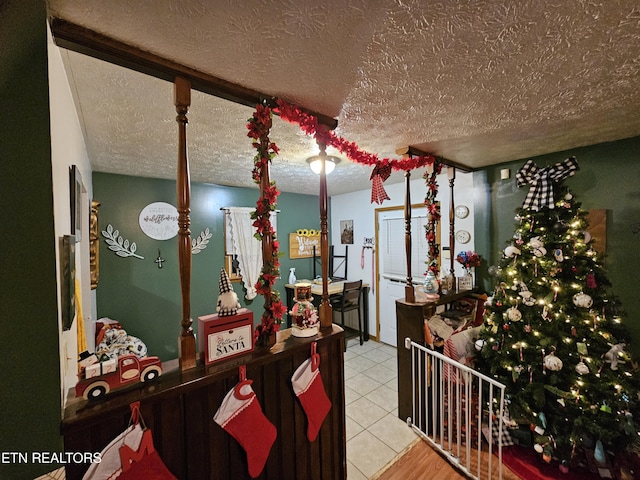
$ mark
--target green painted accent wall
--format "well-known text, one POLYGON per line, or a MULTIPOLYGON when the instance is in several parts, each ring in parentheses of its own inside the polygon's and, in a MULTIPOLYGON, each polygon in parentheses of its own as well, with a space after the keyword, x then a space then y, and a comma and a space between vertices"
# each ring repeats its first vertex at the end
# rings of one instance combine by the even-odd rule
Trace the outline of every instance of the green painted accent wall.
POLYGON ((0 50, 0 102, 4 116, 0 126, 0 254, 1 258, 0 279, 0 352, 0 367, 2 382, 0 389, 0 452, 22 452, 28 455, 28 463, 0 463, 0 479, 34 478, 56 468, 55 464, 32 463, 31 452, 61 452, 62 443, 59 431, 61 411, 56 284, 55 247, 49 117, 46 22, 45 2, 34 0, 10 0, 2 5, 0 19, 2 46, 0 50))
MULTIPOLYGON (((148 204, 161 201, 176 205, 176 181, 143 178, 103 173, 93 173, 94 198, 100 202, 99 225, 101 231, 111 224, 123 238, 136 243, 136 252, 145 259, 119 257, 109 250, 102 235, 100 246, 100 279, 96 294, 98 317, 108 317, 121 322, 127 332, 142 339, 148 346, 149 354, 158 355, 163 361, 176 358, 181 314, 181 291, 179 282, 177 237, 162 241, 154 240, 146 236, 139 227, 138 218, 141 210, 148 204), (164 261, 162 270, 155 264, 159 249, 164 261)), ((192 257, 191 300, 191 314, 196 334, 198 316, 214 313, 219 293, 218 283, 224 260, 224 235, 222 207, 237 206, 253 207, 258 197, 258 189, 229 187, 193 182, 191 190, 191 237, 195 238, 208 227, 212 236, 206 248, 192 257)), ((281 279, 276 283, 282 298, 286 302, 284 287, 291 267, 295 267, 297 278, 312 278, 312 259, 289 259, 288 246, 289 233, 301 228, 319 229, 319 196, 288 193, 282 193, 278 199, 278 229, 281 257, 281 279)), ((254 312, 254 323, 258 324, 263 311, 263 297, 259 296, 249 303, 244 298, 244 290, 238 281, 232 284, 242 304, 254 312)))
MULTIPOLYGON (((640 356, 640 298, 637 293, 640 268, 640 256, 637 250, 640 238, 640 136, 628 139, 579 148, 532 158, 539 167, 549 166, 559 162, 570 156, 575 156, 581 169, 565 182, 585 210, 607 209, 607 252, 605 264, 614 294, 618 296, 626 313, 625 320, 632 332, 634 341, 628 350, 640 356)), ((521 206, 529 188, 517 188, 515 174, 524 164, 526 160, 519 160, 488 168, 474 174, 474 188, 477 200, 476 207, 475 232, 489 232, 486 236, 476 235, 476 248, 488 261, 489 265, 498 263, 501 253, 513 234, 515 225, 515 209, 521 206), (500 180, 500 171, 507 167, 512 171, 510 180, 500 180)), ((493 285, 486 268, 478 270, 480 285, 489 292, 493 285)))

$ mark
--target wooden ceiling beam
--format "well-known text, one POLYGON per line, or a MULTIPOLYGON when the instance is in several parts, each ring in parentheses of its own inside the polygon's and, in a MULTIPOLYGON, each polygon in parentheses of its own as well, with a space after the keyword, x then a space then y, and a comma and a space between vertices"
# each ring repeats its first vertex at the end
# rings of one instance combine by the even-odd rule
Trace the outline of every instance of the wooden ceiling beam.
MULTIPOLYGON (((265 99, 270 101, 274 96, 238 85, 164 58, 152 53, 127 44, 97 32, 59 18, 50 18, 50 26, 55 42, 60 47, 80 53, 173 83, 177 77, 182 77, 190 80, 193 89, 227 100, 250 107, 254 107, 265 99)), ((305 108, 300 106, 303 110, 315 116, 321 124, 326 126, 330 129, 335 129, 338 123, 337 119, 305 108)))
POLYGON ((454 161, 433 154, 433 153, 425 151, 413 146, 409 146, 403 147, 396 149, 396 154, 401 155, 410 155, 415 156, 428 155, 432 155, 436 157, 439 161, 445 165, 456 168, 457 170, 465 172, 473 172, 475 169, 454 161))

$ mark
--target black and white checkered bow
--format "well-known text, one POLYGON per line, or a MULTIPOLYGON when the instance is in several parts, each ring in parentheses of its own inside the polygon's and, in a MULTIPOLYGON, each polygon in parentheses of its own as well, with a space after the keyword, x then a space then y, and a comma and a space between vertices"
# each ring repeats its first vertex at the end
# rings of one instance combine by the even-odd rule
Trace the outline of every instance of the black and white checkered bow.
POLYGON ((528 160, 520 170, 516 173, 517 184, 519 188, 525 185, 531 185, 530 189, 524 202, 522 208, 537 211, 544 207, 554 209, 554 203, 553 184, 560 182, 573 175, 579 168, 577 161, 575 157, 570 157, 565 160, 552 166, 539 169, 532 160, 528 160))

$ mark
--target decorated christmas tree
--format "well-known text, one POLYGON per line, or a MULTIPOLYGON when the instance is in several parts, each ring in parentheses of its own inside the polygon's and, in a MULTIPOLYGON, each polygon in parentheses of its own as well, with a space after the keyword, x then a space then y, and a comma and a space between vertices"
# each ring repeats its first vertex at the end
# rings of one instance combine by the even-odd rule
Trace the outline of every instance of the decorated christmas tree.
POLYGON ((565 467, 579 461, 579 455, 588 449, 597 461, 604 462, 606 453, 620 451, 637 437, 633 418, 638 398, 637 382, 634 378, 632 362, 625 350, 629 339, 618 300, 614 296, 597 246, 589 231, 585 213, 573 194, 560 183, 579 169, 575 157, 550 167, 539 169, 529 160, 517 174, 518 186, 532 185, 522 208, 517 209, 515 233, 504 250, 499 266, 492 268, 496 281, 495 289, 486 306, 485 329, 479 342, 478 369, 506 384, 509 414, 512 420, 530 427, 534 447, 546 462, 559 461, 565 467))

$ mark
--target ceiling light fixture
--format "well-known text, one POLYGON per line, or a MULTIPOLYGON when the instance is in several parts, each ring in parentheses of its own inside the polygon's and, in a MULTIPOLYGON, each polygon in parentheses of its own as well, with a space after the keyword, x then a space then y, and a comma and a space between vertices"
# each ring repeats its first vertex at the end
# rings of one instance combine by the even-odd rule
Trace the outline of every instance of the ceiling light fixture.
MULTIPOLYGON (((322 169, 322 163, 320 155, 315 156, 311 157, 306 160, 309 164, 312 171, 317 174, 320 174, 322 169)), ((340 163, 340 158, 335 156, 327 155, 325 158, 325 169, 327 175, 331 173, 335 168, 336 164, 340 163)))

